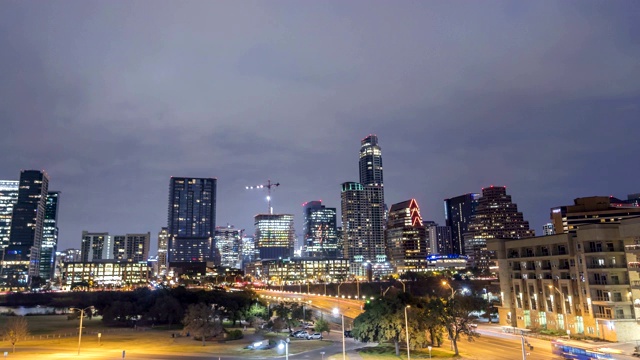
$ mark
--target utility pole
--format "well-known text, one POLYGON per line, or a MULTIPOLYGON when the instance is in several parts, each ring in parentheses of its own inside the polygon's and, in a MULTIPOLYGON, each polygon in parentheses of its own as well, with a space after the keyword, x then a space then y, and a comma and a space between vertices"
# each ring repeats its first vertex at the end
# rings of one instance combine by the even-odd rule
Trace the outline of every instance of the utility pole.
POLYGON ((280 186, 280 183, 274 183, 269 179, 268 179, 266 184, 262 184, 255 186, 246 186, 247 191, 248 190, 257 189, 262 189, 266 188, 268 193, 267 197, 268 205, 268 214, 273 214, 273 210, 271 206, 271 189, 280 186))

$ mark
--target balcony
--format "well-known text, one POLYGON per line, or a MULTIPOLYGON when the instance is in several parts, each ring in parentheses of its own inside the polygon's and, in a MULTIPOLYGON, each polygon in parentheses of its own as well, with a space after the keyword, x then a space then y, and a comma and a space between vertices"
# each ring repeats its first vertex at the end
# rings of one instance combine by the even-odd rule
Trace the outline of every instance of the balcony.
POLYGON ((640 271, 640 262, 629 262, 628 264, 628 268, 629 270, 640 271))
POLYGON ((635 289, 640 289, 640 280, 635 280, 631 282, 631 287, 635 289))
POLYGON ((625 250, 626 252, 640 254, 640 244, 635 244, 633 245, 627 245, 625 246, 625 250))
POLYGON ((615 314, 599 313, 595 313, 594 316, 595 318, 608 319, 618 320, 629 319, 634 319, 634 316, 630 314, 615 314))
POLYGON ((620 281, 621 280, 616 281, 608 280, 609 281, 603 280, 592 280, 588 283, 591 285, 613 286, 620 285, 624 286, 628 286, 629 282, 624 280, 620 281))
MULTIPOLYGON (((589 263, 587 264, 586 265, 587 269, 623 269, 626 267, 622 264, 605 264, 589 263)), ((636 263, 638 264, 638 268, 640 271, 640 263, 636 263)), ((629 263, 630 266, 633 263, 629 263)))

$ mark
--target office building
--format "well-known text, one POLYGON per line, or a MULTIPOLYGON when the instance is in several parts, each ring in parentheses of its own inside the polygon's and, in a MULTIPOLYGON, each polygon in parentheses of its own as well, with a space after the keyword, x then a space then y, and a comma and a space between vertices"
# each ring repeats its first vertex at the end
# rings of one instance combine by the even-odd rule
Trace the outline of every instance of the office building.
POLYGON ((215 236, 215 243, 219 260, 218 264, 222 267, 240 269, 242 268, 242 257, 243 245, 242 240, 244 236, 244 229, 235 229, 232 225, 228 225, 225 227, 216 227, 215 236))
POLYGON ((158 275, 165 275, 168 268, 168 263, 167 259, 168 253, 168 243, 169 235, 168 228, 163 227, 158 234, 158 275))
POLYGON ((321 281, 324 283, 339 282, 347 279, 349 270, 349 262, 345 259, 301 258, 284 258, 282 259, 274 259, 260 260, 252 264, 249 270, 248 274, 257 279, 273 285, 299 284, 302 289, 307 290, 306 287, 310 282, 321 281))
POLYGON ((47 197, 45 207, 45 214, 42 239, 40 250, 40 262, 39 276, 45 280, 50 280, 53 278, 54 274, 55 255, 57 250, 58 236, 58 216, 57 218, 59 204, 60 192, 55 192, 49 191, 47 197))
POLYGON ((64 263, 62 270, 62 275, 61 280, 63 289, 67 290, 71 290, 72 286, 81 284, 87 288, 110 289, 123 288, 127 289, 139 287, 148 287, 151 273, 151 268, 147 262, 136 262, 113 260, 106 260, 87 262, 72 262, 64 263))
POLYGON ((5 180, 0 180, 0 248, 3 249, 7 247, 9 243, 10 232, 11 228, 11 221, 13 210, 18 198, 19 181, 5 180))
POLYGON ((213 261, 214 251, 213 237, 215 232, 216 202, 216 190, 217 180, 213 178, 196 178, 172 177, 170 183, 168 221, 169 240, 168 253, 168 263, 197 262, 213 261))
POLYGON ((532 328, 555 330, 603 340, 624 342, 640 340, 640 326, 638 322, 640 305, 640 218, 612 222, 581 225, 573 231, 549 236, 521 239, 488 239, 488 249, 495 252, 499 265, 499 275, 501 291, 501 304, 498 308, 501 325, 518 327, 523 329, 532 328))
POLYGON ((423 225, 419 207, 415 199, 411 199, 406 201, 394 204, 390 208, 385 232, 386 237, 389 260, 398 273, 409 271, 424 271, 427 267, 427 258, 429 251, 425 227, 423 225))
POLYGON ((78 262, 82 261, 81 250, 79 249, 67 249, 63 251, 56 251, 55 269, 55 273, 54 278, 61 278, 63 272, 64 264, 71 262, 78 262))
POLYGON ((621 200, 614 197, 598 196, 575 198, 574 205, 562 206, 552 208, 550 217, 554 226, 556 233, 574 233, 580 226, 590 224, 598 224, 614 222, 618 222, 623 219, 631 218, 640 216, 640 207, 633 201, 633 195, 630 195, 627 201, 621 200))
POLYGON ((272 259, 287 258, 293 256, 293 252, 295 243, 295 233, 293 223, 293 215, 287 214, 259 214, 254 217, 255 233, 255 244, 258 255, 260 259, 272 259))
MULTIPOLYGON (((451 249, 452 241, 452 232, 450 226, 441 226, 437 224, 433 223, 426 226, 427 231, 427 235, 430 251, 431 254, 450 255, 458 255, 451 249)), ((453 258, 459 259, 459 257, 450 257, 453 258)))
POLYGON ((547 223, 543 225, 543 235, 545 236, 550 235, 554 235, 555 233, 555 231, 553 223, 547 223))
POLYGON ((517 204, 513 203, 510 195, 506 194, 506 186, 493 186, 482 189, 482 197, 478 199, 478 203, 476 209, 468 226, 468 231, 465 235, 465 253, 469 260, 469 267, 487 270, 492 266, 490 259, 491 253, 487 251, 486 244, 486 239, 497 238, 503 238, 518 239, 534 236, 534 231, 529 229, 529 223, 523 219, 523 214, 517 210, 517 204))
POLYGON ((323 205, 321 201, 310 201, 303 204, 303 229, 304 251, 307 257, 316 258, 336 258, 338 242, 336 224, 336 208, 328 208, 323 205))
POLYGON ((253 236, 249 236, 245 234, 242 239, 242 268, 244 269, 246 264, 252 263, 254 261, 258 258, 258 254, 256 252, 256 248, 254 238, 253 236))
POLYGON ((468 231, 468 226, 475 211, 480 194, 474 193, 471 193, 444 200, 445 218, 445 225, 451 228, 451 245, 443 247, 445 252, 437 252, 440 254, 465 254, 464 235, 468 231))
POLYGON ((23 170, 20 175, 18 199, 13 209, 10 234, 10 243, 5 250, 3 273, 6 277, 5 279, 10 286, 24 287, 28 285, 33 277, 39 276, 40 264, 40 249, 42 242, 49 180, 47 174, 42 171, 34 170, 23 170))

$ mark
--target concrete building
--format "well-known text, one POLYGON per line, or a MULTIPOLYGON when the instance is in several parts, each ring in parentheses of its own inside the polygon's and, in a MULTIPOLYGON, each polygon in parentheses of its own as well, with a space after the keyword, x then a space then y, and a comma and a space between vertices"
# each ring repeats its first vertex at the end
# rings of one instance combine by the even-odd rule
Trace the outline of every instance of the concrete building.
POLYGON ((543 225, 543 235, 545 236, 550 235, 554 235, 555 233, 555 231, 553 223, 547 223, 543 225))
POLYGON ((562 206, 552 208, 550 216, 556 233, 574 233, 580 226, 590 224, 599 224, 617 222, 623 219, 631 218, 640 216, 640 208, 634 200, 632 193, 627 201, 621 200, 614 197, 602 196, 583 197, 574 199, 574 205, 562 206))
POLYGON ((522 328, 548 328, 605 340, 623 342, 640 340, 640 219, 629 219, 616 223, 590 224, 581 226, 573 232, 541 237, 518 239, 488 239, 488 249, 496 252, 498 261, 502 303, 499 308, 500 324, 522 328))

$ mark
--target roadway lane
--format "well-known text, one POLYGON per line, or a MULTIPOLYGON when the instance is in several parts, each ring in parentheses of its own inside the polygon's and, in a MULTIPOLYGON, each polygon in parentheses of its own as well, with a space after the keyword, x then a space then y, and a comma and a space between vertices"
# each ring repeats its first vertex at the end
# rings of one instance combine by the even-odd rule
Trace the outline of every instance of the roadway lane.
POLYGON ((334 308, 338 308, 345 316, 347 318, 353 319, 363 312, 364 301, 351 299, 312 294, 283 292, 267 290, 256 290, 263 300, 269 302, 274 303, 282 301, 294 301, 305 302, 315 308, 324 312, 331 313, 334 308))

